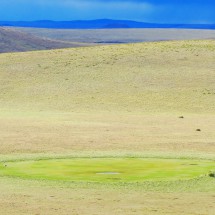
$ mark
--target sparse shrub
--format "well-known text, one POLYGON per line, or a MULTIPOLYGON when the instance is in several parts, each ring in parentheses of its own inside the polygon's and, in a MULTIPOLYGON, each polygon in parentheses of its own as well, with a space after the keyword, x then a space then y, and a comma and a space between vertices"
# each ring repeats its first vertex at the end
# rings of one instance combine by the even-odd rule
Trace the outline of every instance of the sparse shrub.
POLYGON ((209 175, 209 177, 211 177, 215 178, 215 172, 210 172, 209 175))

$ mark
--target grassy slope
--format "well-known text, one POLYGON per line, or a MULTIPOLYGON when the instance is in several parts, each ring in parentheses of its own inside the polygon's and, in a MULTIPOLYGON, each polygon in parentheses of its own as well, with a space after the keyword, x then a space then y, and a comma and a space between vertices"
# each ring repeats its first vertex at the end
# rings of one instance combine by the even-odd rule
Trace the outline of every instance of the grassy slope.
POLYGON ((168 42, 100 47, 96 47, 62 50, 15 54, 4 54, 0 56, 1 61, 0 66, 1 73, 0 94, 0 101, 1 109, 10 109, 34 111, 55 111, 68 112, 72 111, 79 112, 89 112, 108 111, 113 112, 120 111, 138 113, 181 113, 214 114, 215 91, 214 82, 215 75, 214 70, 214 56, 215 54, 214 41, 192 41, 190 42, 168 42))
POLYGON ((59 48, 76 47, 83 46, 83 44, 79 43, 75 43, 69 42, 59 41, 52 39, 47 39, 43 37, 35 36, 34 35, 17 30, 9 28, 5 28, 1 27, 0 30, 0 53, 15 52, 19 52, 36 50, 40 50, 55 49, 59 48))
POLYGON ((213 153, 215 149, 214 141, 215 137, 213 126, 215 121, 215 117, 214 58, 215 54, 214 41, 183 41, 179 42, 168 42, 119 45, 48 51, 13 54, 0 54, 0 93, 1 121, 0 125, 2 133, 1 137, 1 153, 43 152, 94 151, 150 151, 199 152, 213 153), (179 115, 184 115, 186 119, 178 119, 179 115), (200 128, 203 132, 195 132, 200 128))
MULTIPOLYGON (((199 153, 203 153, 206 158, 209 153, 214 154, 215 150, 214 139, 215 139, 214 128, 215 119, 214 58, 215 54, 214 41, 183 41, 179 42, 169 42, 84 48, 0 55, 0 143, 1 154, 11 154, 32 153, 45 152, 65 154, 74 151, 94 151, 94 153, 108 151, 113 154, 119 151, 144 153, 154 151, 176 155, 191 152, 197 157, 199 153), (184 115, 186 119, 178 119, 178 115, 184 115), (201 128, 203 132, 195 132, 196 128, 201 128)), ((167 193, 162 190, 155 193, 150 190, 146 192, 129 187, 118 188, 102 187, 96 188, 88 186, 67 187, 43 182, 18 180, 5 178, 0 178, 1 210, 6 214, 44 214, 76 214, 178 214, 214 214, 214 181, 201 181, 190 186, 189 184, 173 193, 167 193)), ((171 191, 176 188, 170 186, 171 191)))

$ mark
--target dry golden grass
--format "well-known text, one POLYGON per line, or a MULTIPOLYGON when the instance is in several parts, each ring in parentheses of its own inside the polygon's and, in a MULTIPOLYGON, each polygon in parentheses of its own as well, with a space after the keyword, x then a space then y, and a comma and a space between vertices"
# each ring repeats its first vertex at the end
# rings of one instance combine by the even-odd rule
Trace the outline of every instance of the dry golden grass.
POLYGON ((48 186, 41 185, 41 183, 7 179, 7 183, 5 179, 0 179, 0 203, 1 211, 5 215, 25 215, 30 214, 53 215, 57 214, 67 215, 71 214, 76 215, 90 214, 95 215, 108 215, 112 214, 117 215, 140 215, 164 215, 168 214, 181 215, 214 215, 214 210, 215 198, 214 193, 200 193, 196 192, 192 193, 188 192, 169 193, 157 192, 145 192, 141 190, 136 190, 124 188, 117 189, 115 188, 106 187, 82 188, 73 186, 70 188, 48 186))
POLYGON ((215 49, 215 41, 197 41, 183 42, 168 42, 119 45, 70 49, 51 51, 33 52, 14 54, 2 54, 0 57, 0 100, 1 110, 49 111, 72 112, 106 112, 159 113, 181 113, 214 114, 215 90, 214 83, 215 75, 214 71, 215 67, 214 61, 215 49))
POLYGON ((210 115, 185 115, 185 119, 179 119, 177 115, 155 115, 133 114, 109 114, 111 113, 85 114, 70 113, 64 114, 40 114, 34 116, 23 115, 19 116, 15 115, 1 116, 0 123, 0 128, 1 132, 0 139, 1 144, 0 147, 1 154, 20 153, 40 153, 44 152, 51 153, 59 153, 79 151, 90 151, 135 152, 152 152, 199 153, 213 154, 215 151, 215 136, 214 129, 215 117, 210 115), (196 128, 201 128, 203 132, 196 132, 196 128))
POLYGON ((120 45, 83 48, 13 54, 0 54, 0 103, 1 153, 57 152, 72 151, 100 151, 154 151, 197 152, 215 153, 215 136, 214 132, 215 114, 215 89, 214 84, 215 76, 214 69, 215 41, 176 41, 174 42, 166 42, 120 45), (185 119, 178 119, 180 115, 184 115, 185 119), (200 128, 202 132, 195 131, 200 128))
MULTIPOLYGON (((0 54, 0 150, 1 156, 24 156, 30 153, 39 153, 64 154, 84 152, 105 153, 115 154, 120 153, 166 153, 174 155, 192 154, 198 156, 201 152, 206 157, 215 152, 215 135, 214 131, 215 117, 215 63, 215 41, 190 41, 150 43, 94 47, 13 54, 0 54), (201 128, 201 133, 195 130, 201 128), (180 118, 183 114, 184 120, 180 118)), ((86 185, 74 187, 57 186, 40 182, 24 181, 14 179, 0 178, 0 207, 4 214, 132 214, 170 214, 209 215, 214 213, 214 193, 193 191, 168 193, 164 192, 147 192, 135 189, 101 187, 97 188, 86 185)), ((212 183, 210 190, 214 187, 212 183)))

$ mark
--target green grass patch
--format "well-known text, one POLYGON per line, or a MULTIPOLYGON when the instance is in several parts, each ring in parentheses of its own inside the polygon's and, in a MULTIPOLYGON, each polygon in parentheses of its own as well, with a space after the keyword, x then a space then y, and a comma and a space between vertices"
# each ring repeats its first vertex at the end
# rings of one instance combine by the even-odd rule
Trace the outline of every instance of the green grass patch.
POLYGON ((215 170, 215 162, 208 160, 199 160, 177 159, 140 158, 75 158, 71 159, 54 159, 46 160, 18 161, 2 163, 0 165, 0 176, 4 176, 17 177, 25 179, 32 179, 55 180, 62 181, 85 182, 97 182, 101 183, 126 182, 132 183, 133 182, 160 181, 173 181, 193 179, 207 174, 211 171, 215 170))

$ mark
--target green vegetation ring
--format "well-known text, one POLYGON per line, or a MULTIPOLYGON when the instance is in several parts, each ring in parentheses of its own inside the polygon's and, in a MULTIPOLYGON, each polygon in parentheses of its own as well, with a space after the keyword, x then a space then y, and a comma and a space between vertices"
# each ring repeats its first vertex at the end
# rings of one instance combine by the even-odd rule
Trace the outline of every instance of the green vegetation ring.
POLYGON ((208 173, 215 170, 215 162, 208 160, 198 160, 176 159, 164 159, 142 158, 74 158, 72 159, 54 159, 46 160, 24 161, 9 162, 0 164, 0 176, 18 177, 25 179, 33 179, 54 180, 78 182, 98 182, 102 183, 115 182, 133 182, 156 181, 171 181, 192 179, 208 173))

